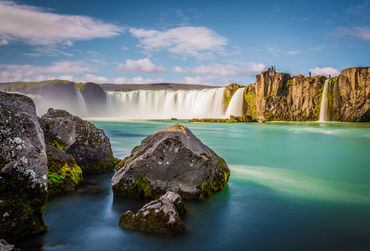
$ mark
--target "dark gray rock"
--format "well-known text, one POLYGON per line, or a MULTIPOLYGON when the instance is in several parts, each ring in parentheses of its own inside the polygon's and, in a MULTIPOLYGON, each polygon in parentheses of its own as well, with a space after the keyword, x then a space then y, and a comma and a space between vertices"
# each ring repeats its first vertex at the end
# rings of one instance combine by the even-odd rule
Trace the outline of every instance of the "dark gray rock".
POLYGON ((47 229, 43 217, 43 213, 46 206, 47 190, 47 177, 48 173, 47 164, 47 157, 45 149, 44 135, 37 118, 33 101, 29 98, 25 96, 17 94, 11 94, 0 92, 0 236, 8 240, 12 240, 27 235, 41 232, 47 229))
POLYGON ((226 162, 213 151, 205 145, 187 128, 181 125, 177 124, 164 130, 159 131, 152 134, 143 140, 140 145, 134 148, 130 156, 121 161, 116 167, 117 171, 112 180, 112 185, 113 191, 116 196, 147 197, 154 198, 159 195, 163 194, 167 191, 173 191, 179 193, 183 199, 204 199, 214 193, 223 189, 227 183, 229 178, 230 172, 226 162))
POLYGON ((105 134, 104 131, 96 127, 91 123, 71 114, 63 110, 55 110, 50 108, 47 113, 41 117, 42 122, 45 135, 46 143, 52 145, 60 150, 73 156, 77 163, 81 168, 84 174, 93 173, 99 173, 107 171, 112 171, 116 163, 116 160, 113 155, 109 139, 105 134))
POLYGON ((128 211, 121 215, 119 225, 125 229, 139 231, 149 233, 167 235, 171 236, 172 235, 185 232, 185 226, 180 217, 181 215, 185 214, 187 210, 183 201, 181 197, 177 194, 173 192, 169 191, 158 199, 152 201, 145 205, 135 214, 130 211, 128 211))

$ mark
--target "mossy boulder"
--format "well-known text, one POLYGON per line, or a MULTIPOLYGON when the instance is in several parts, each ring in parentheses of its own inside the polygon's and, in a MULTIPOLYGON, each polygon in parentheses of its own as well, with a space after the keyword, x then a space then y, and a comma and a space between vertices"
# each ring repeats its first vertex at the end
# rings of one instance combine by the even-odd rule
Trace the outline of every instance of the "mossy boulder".
POLYGON ((113 170, 115 165, 117 162, 113 155, 109 139, 105 134, 103 130, 96 127, 91 123, 69 113, 63 110, 55 110, 50 108, 47 113, 41 117, 46 141, 48 144, 53 145, 61 151, 72 155, 78 166, 80 166, 84 174, 99 173, 113 170))
POLYGON ((175 234, 184 233, 186 230, 185 226, 180 217, 187 212, 185 205, 181 197, 176 193, 169 191, 158 199, 150 202, 145 205, 135 214, 131 211, 128 211, 122 214, 119 221, 119 225, 123 228, 147 233, 171 236, 175 234))
POLYGON ((34 234, 46 231, 47 228, 43 218, 43 213, 46 207, 47 191, 47 159, 44 141, 44 136, 37 117, 34 104, 32 100, 25 96, 17 94, 11 94, 0 92, 0 238, 4 238, 10 241, 30 234, 34 234))
POLYGON ((68 192, 75 191, 82 182, 83 181, 82 170, 77 164, 74 158, 70 155, 63 152, 59 150, 55 147, 49 145, 47 149, 48 163, 48 180, 49 196, 62 192, 68 192))
POLYGON ((144 197, 154 198, 169 191, 173 191, 179 193, 183 199, 198 199, 202 200, 225 187, 229 179, 230 171, 224 159, 218 155, 208 147, 201 142, 189 129, 181 125, 177 124, 166 129, 153 133, 143 140, 140 145, 133 149, 130 156, 121 161, 117 166, 117 171, 112 180, 113 193, 117 196, 144 197))

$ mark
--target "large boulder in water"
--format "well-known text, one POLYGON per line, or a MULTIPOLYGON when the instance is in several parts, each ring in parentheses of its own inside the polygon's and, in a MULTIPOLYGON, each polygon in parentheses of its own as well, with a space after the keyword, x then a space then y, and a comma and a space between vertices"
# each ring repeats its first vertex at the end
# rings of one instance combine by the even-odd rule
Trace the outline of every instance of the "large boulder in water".
POLYGON ((63 192, 69 192, 77 190, 77 186, 81 184, 83 180, 82 171, 80 167, 77 164, 74 158, 70 155, 62 151, 51 145, 47 145, 48 169, 48 196, 63 192))
POLYGON ((69 113, 63 110, 55 110, 50 108, 47 113, 41 117, 43 124, 45 134, 46 142, 56 147, 60 150, 73 156, 77 163, 81 168, 84 174, 93 173, 99 173, 107 171, 112 171, 116 162, 111 149, 109 138, 105 135, 104 131, 96 127, 91 123, 69 113))
POLYGON ((30 234, 38 233, 46 230, 47 228, 43 218, 43 213, 46 206, 47 192, 47 177, 48 173, 47 164, 47 158, 44 140, 44 135, 37 118, 34 104, 32 100, 25 96, 17 94, 11 94, 0 92, 0 238, 11 240, 30 234))
POLYGON ((185 226, 180 217, 182 215, 186 213, 186 208, 184 203, 182 199, 179 195, 175 193, 170 191, 163 195, 158 199, 154 200, 143 206, 135 215, 132 211, 128 211, 121 215, 119 225, 125 229, 139 231, 149 233, 168 235, 170 236, 179 233, 185 233, 185 226))
POLYGON ((228 182, 230 171, 225 161, 213 151, 205 145, 187 128, 181 125, 177 124, 164 130, 159 131, 152 134, 143 140, 140 145, 134 148, 130 156, 121 161, 116 167, 117 171, 112 180, 112 186, 114 194, 119 196, 144 197, 149 197, 153 198, 168 191, 173 191, 179 193, 183 199, 204 199, 215 192, 222 190, 228 182))

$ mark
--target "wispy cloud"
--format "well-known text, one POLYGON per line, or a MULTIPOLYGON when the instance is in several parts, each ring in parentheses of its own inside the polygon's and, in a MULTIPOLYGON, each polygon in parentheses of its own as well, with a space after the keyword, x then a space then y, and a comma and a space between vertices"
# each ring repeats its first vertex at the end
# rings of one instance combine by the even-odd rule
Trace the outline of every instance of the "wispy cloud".
POLYGON ((344 27, 340 27, 336 29, 336 33, 343 36, 348 36, 356 38, 362 40, 366 41, 370 41, 370 27, 354 27, 350 28, 344 27))
POLYGON ((136 76, 138 77, 129 78, 121 77, 115 78, 111 80, 111 83, 118 84, 142 84, 157 83, 164 82, 164 79, 160 78, 154 78, 156 79, 148 78, 144 78, 140 76, 136 76))
POLYGON ((183 68, 179 66, 174 67, 173 71, 179 73, 191 73, 199 75, 223 76, 253 76, 259 73, 265 69, 265 65, 261 63, 248 62, 242 65, 226 64, 220 64, 200 65, 193 68, 183 68))
POLYGON ((8 41, 19 40, 34 45, 47 45, 59 43, 63 43, 68 46, 72 45, 72 40, 85 40, 95 38, 104 38, 116 36, 123 32, 123 28, 117 25, 111 24, 85 16, 73 15, 65 15, 53 13, 41 8, 26 5, 22 5, 9 1, 0 1, 0 33, 2 40, 8 41))
POLYGON ((336 69, 332 67, 324 67, 322 68, 318 67, 314 67, 316 68, 310 69, 310 71, 314 76, 319 75, 332 76, 336 76, 340 74, 340 72, 336 69))
POLYGON ((66 74, 75 74, 89 72, 94 72, 98 69, 89 65, 84 62, 80 61, 63 61, 61 62, 56 62, 49 66, 43 66, 21 65, 0 65, 0 82, 30 81, 38 81, 42 80, 59 78, 58 75, 66 76, 66 74))
POLYGON ((151 60, 147 58, 142 58, 144 59, 133 60, 129 59, 128 58, 124 64, 119 64, 116 70, 118 71, 125 72, 134 72, 151 73, 155 74, 166 73, 166 70, 161 66, 156 66, 151 60))
POLYGON ((209 57, 210 55, 223 53, 226 45, 228 44, 227 39, 219 35, 215 32, 207 27, 185 26, 174 28, 161 31, 157 30, 150 30, 133 28, 129 29, 130 33, 135 37, 139 39, 140 46, 148 51, 155 51, 166 50, 172 53, 180 55, 184 57, 193 56, 197 58, 209 57))
POLYGON ((293 51, 288 51, 287 54, 290 55, 296 55, 301 53, 301 51, 299 50, 291 50, 293 51))

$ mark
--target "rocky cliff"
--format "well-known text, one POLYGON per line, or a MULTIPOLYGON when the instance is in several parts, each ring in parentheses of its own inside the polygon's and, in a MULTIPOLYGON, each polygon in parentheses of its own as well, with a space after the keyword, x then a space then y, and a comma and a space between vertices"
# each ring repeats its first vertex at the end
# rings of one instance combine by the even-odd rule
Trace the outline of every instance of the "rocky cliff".
POLYGON ((354 67, 343 70, 339 76, 330 80, 328 88, 328 114, 330 120, 339 121, 370 121, 370 67, 354 67))
MULTIPOLYGON (((322 76, 310 77, 305 77, 301 75, 292 77, 286 73, 279 73, 272 71, 266 71, 256 76, 256 83, 247 86, 244 91, 244 114, 260 120, 275 121, 316 121, 319 119, 321 102, 326 77, 322 76)), ((330 120, 337 121, 370 121, 370 89, 369 85, 370 81, 369 67, 358 67, 343 70, 339 76, 329 80, 327 96, 328 100, 328 116, 330 120)))

